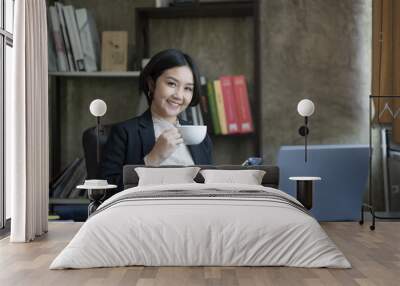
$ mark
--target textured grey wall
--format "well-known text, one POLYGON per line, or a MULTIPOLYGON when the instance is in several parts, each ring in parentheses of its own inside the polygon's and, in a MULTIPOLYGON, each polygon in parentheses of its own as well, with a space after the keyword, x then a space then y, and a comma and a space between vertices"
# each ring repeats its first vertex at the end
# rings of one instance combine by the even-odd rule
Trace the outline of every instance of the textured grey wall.
POLYGON ((317 110, 310 120, 310 144, 319 144, 368 143, 368 97, 370 93, 371 73, 371 31, 372 13, 371 0, 342 0, 338 1, 324 0, 266 0, 261 2, 262 73, 262 103, 263 153, 267 162, 274 163, 280 146, 285 145, 303 144, 303 139, 296 132, 304 120, 296 113, 297 102, 305 97, 313 100, 317 110))

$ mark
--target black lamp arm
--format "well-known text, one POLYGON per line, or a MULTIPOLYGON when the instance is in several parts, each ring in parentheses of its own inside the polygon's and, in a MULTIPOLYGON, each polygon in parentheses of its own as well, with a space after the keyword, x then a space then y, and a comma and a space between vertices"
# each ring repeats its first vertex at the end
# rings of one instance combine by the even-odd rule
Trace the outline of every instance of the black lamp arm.
POLYGON ((99 167, 100 161, 100 126, 101 128, 100 121, 100 116, 97 116, 97 126, 96 130, 97 134, 96 139, 97 147, 96 145, 97 149, 97 164, 99 167))
POLYGON ((304 120, 305 120, 304 125, 299 128, 299 134, 304 137, 305 137, 305 162, 307 162, 307 135, 309 134, 308 123, 308 117, 306 116, 305 115, 304 120))
POLYGON ((309 132, 308 125, 308 118, 309 117, 305 116, 305 123, 306 133, 304 137, 305 137, 305 162, 307 162, 307 136, 309 132))

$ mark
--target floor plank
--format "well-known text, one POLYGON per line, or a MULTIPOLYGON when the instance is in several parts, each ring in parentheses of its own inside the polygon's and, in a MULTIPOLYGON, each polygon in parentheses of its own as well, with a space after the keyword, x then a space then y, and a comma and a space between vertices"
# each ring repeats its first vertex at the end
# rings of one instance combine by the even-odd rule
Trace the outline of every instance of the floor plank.
POLYGON ((352 264, 353 269, 316 269, 281 267, 127 267, 75 270, 64 270, 50 271, 48 267, 57 254, 61 251, 80 228, 82 223, 62 223, 50 222, 49 227, 49 233, 31 243, 10 243, 8 238, 0 240, 0 285, 51 285, 66 286, 82 285, 86 286, 95 285, 175 286, 185 285, 206 286, 226 285, 233 286, 300 285, 308 286, 329 285, 363 286, 398 285, 397 277, 400 272, 400 222, 379 222, 375 231, 370 231, 368 224, 361 226, 356 222, 340 222, 322 223, 323 228, 343 252, 352 264))

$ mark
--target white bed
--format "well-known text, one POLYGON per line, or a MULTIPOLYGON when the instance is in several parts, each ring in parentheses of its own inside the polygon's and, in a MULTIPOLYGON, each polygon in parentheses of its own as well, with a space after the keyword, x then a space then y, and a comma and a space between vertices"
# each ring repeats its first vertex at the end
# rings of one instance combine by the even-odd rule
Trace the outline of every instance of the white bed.
POLYGON ((50 269, 108 267, 135 265, 158 266, 275 266, 350 268, 350 264, 313 217, 308 214, 294 198, 276 189, 262 186, 237 184, 206 184, 193 183, 150 186, 140 186, 128 189, 115 195, 103 203, 95 214, 90 217, 72 240, 50 265, 50 269))

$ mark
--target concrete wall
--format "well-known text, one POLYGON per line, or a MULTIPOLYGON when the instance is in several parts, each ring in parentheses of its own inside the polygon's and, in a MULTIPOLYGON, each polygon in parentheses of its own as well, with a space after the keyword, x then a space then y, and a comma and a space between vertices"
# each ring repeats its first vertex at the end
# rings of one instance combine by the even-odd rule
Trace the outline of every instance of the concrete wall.
POLYGON ((316 112, 310 119, 310 144, 336 144, 347 143, 351 144, 368 143, 368 98, 371 82, 371 33, 372 13, 371 0, 334 1, 326 0, 267 0, 261 2, 262 73, 262 100, 263 152, 266 161, 274 164, 280 145, 303 144, 303 138, 298 135, 298 128, 304 121, 296 112, 297 103, 304 98, 308 98, 315 102, 316 112))

